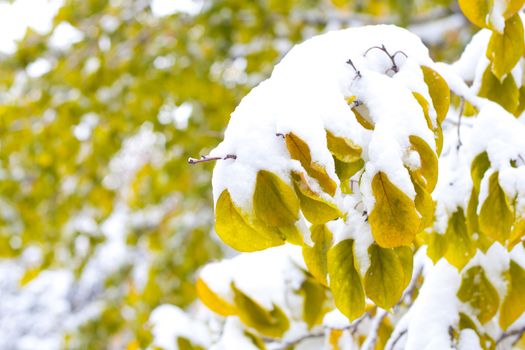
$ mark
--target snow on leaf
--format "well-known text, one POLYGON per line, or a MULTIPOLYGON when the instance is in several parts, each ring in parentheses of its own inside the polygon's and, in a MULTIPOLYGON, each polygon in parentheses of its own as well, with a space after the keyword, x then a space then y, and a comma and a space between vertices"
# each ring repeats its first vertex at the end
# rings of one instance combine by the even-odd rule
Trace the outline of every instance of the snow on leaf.
POLYGON ((503 34, 493 32, 488 45, 486 55, 492 63, 491 67, 492 71, 501 82, 507 74, 511 72, 511 71, 523 55, 525 49, 524 32, 522 21, 519 15, 515 14, 505 22, 505 28, 503 34))
POLYGON ((459 299, 473 308, 479 321, 484 324, 494 317, 497 312, 499 304, 499 297, 495 288, 486 276, 484 269, 480 266, 474 266, 466 271, 463 276, 462 282, 457 294, 459 299))
POLYGON ((285 136, 286 144, 292 158, 293 159, 298 160, 309 175, 317 180, 324 191, 333 196, 337 186, 333 180, 329 176, 323 166, 312 161, 310 150, 306 142, 305 142, 299 137, 291 133, 285 136))

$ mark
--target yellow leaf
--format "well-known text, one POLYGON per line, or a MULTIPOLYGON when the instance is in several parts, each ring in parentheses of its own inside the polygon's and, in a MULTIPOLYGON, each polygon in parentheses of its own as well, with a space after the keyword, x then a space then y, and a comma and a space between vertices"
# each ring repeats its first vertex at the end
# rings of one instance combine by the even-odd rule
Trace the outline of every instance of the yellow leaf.
POLYGON ((478 94, 479 96, 484 97, 499 104, 510 113, 514 113, 519 106, 519 101, 520 93, 512 74, 508 74, 502 82, 493 74, 491 69, 488 66, 483 75, 480 90, 478 94))
POLYGON ((198 278, 196 284, 196 291, 199 298, 206 307, 218 314, 222 316, 226 316, 235 315, 236 311, 235 306, 231 304, 219 296, 209 288, 207 284, 200 278, 198 278))
POLYGON ((341 337, 343 334, 343 330, 335 329, 330 329, 329 332, 328 343, 329 343, 331 347, 330 350, 341 350, 340 346, 339 345, 339 341, 341 337))
POLYGON ((492 5, 492 0, 458 0, 460 8, 464 15, 468 18, 470 22, 481 28, 488 27, 486 22, 492 5))
POLYGON ((312 233, 311 237, 314 243, 313 247, 304 246, 302 251, 305 262, 309 272, 321 283, 326 286, 328 286, 327 277, 327 253, 332 245, 332 234, 325 225, 312 225, 310 229, 312 233))
POLYGON ((406 247, 401 247, 393 249, 389 248, 380 248, 377 244, 373 244, 369 247, 368 252, 370 259, 370 265, 364 278, 364 284, 366 295, 380 307, 387 310, 395 305, 399 300, 404 290, 410 281, 412 270, 412 256, 410 248, 406 247), (403 250, 407 250, 410 257, 410 265, 404 265, 406 259, 400 258, 398 251, 406 256, 407 252, 403 250))
POLYGON ((312 161, 310 150, 307 144, 300 138, 292 133, 290 133, 285 136, 285 141, 289 152, 292 158, 299 161, 308 174, 319 182, 319 184, 324 191, 332 196, 334 195, 337 187, 337 184, 330 177, 327 173, 325 168, 321 165, 312 161))
POLYGON ((274 338, 281 338, 288 329, 290 324, 286 315, 279 307, 274 304, 273 308, 270 312, 241 291, 232 283, 231 287, 234 293, 234 299, 240 320, 246 325, 255 329, 263 335, 274 338))
POLYGON ((519 217, 514 224, 510 238, 508 248, 509 250, 522 241, 522 240, 525 235, 525 218, 523 217, 519 217))
POLYGON ((448 246, 447 237, 446 239, 445 234, 441 234, 434 232, 430 233, 425 236, 425 241, 428 246, 427 254, 433 262, 433 263, 437 263, 445 254, 447 250, 448 246))
POLYGON ((482 152, 476 156, 472 162, 471 169, 471 176, 473 183, 474 188, 478 193, 480 189, 480 184, 486 171, 490 168, 490 161, 487 152, 482 152))
POLYGON ((420 94, 416 92, 412 92, 414 97, 421 107, 425 117, 426 123, 427 121, 427 126, 430 130, 434 129, 432 120, 431 119, 429 113, 429 104, 427 100, 420 94))
POLYGON ((517 117, 519 117, 525 110, 525 85, 522 85, 519 89, 519 101, 517 109, 514 111, 514 115, 517 117))
POLYGON ((495 76, 501 81, 505 75, 511 72, 514 67, 522 56, 525 48, 523 24, 518 13, 516 14, 506 21, 503 35, 493 31, 489 42, 486 53, 487 58, 492 62, 491 69, 495 76))
POLYGON ((458 298, 463 302, 469 304, 476 312, 478 320, 483 324, 484 324, 494 317, 498 309, 499 303, 499 297, 495 288, 487 278, 483 269, 479 266, 474 266, 465 272, 462 281, 461 285, 457 294, 458 298))
POLYGON ((420 168, 414 172, 419 173, 423 176, 427 183, 422 184, 428 192, 432 192, 437 182, 438 176, 438 161, 437 157, 435 153, 429 145, 421 138, 412 134, 409 139, 412 146, 418 153, 420 157, 421 163, 420 168))
POLYGON ((182 337, 178 336, 180 337, 177 337, 177 348, 180 350, 203 350, 205 349, 192 343, 188 338, 182 337))
POLYGON ((525 311, 525 270, 518 264, 511 259, 509 272, 510 278, 508 285, 507 295, 505 297, 502 304, 499 316, 499 323, 502 329, 505 330, 517 320, 525 311))
POLYGON ((374 130, 375 125, 374 125, 373 121, 370 120, 368 108, 365 105, 361 104, 359 106, 352 108, 352 110, 355 116, 357 121, 366 129, 369 130, 374 130))
POLYGON ((300 201, 300 206, 304 216, 311 224, 323 224, 338 218, 343 215, 336 205, 327 201, 322 198, 309 187, 307 182, 301 174, 293 174, 295 190, 300 201))
POLYGON ((330 152, 339 160, 346 163, 351 163, 359 160, 362 150, 360 146, 354 143, 350 140, 346 138, 334 136, 330 131, 326 131, 327 139, 327 146, 330 152))
POLYGON ((434 220, 435 203, 430 195, 425 188, 424 188, 417 182, 413 180, 414 187, 416 191, 416 196, 414 202, 417 210, 421 216, 420 225, 418 231, 422 231, 426 228, 431 226, 434 220))
POLYGON ((507 8, 504 13, 504 18, 507 19, 515 15, 524 5, 525 4, 525 0, 508 0, 506 1, 507 5, 507 8))
POLYGON ((481 232, 503 244, 509 238, 512 225, 514 220, 514 216, 507 197, 505 193, 499 184, 498 180, 499 172, 494 172, 489 179, 489 191, 488 195, 480 209, 479 218, 479 227, 481 232))
POLYGON ((364 160, 360 159, 354 162, 348 163, 343 162, 334 157, 335 169, 336 173, 340 180, 341 186, 341 191, 346 194, 352 193, 352 187, 350 181, 351 177, 353 176, 360 170, 364 167, 364 160))
POLYGON ((217 201, 215 212, 216 221, 215 226, 216 232, 226 244, 239 251, 248 252, 260 250, 284 244, 284 239, 278 231, 274 230, 255 220, 249 223, 246 214, 242 213, 240 209, 236 207, 232 200, 228 190, 224 190, 217 201))
POLYGON ((476 249, 467 230, 466 219, 462 208, 458 208, 450 218, 447 227, 445 234, 445 238, 447 241, 447 249, 445 255, 447 261, 460 270, 466 265, 471 258, 475 255, 476 249))
POLYGON ((450 102, 450 90, 448 85, 444 79, 434 70, 426 66, 421 66, 423 73, 425 82, 428 87, 430 96, 432 100, 432 103, 436 112, 438 124, 440 124, 445 118, 447 114, 449 108, 450 102))
POLYGON ((369 220, 373 237, 380 246, 386 248, 393 248, 404 245, 410 245, 418 232, 421 220, 417 212, 414 202, 403 192, 394 185, 390 181, 385 173, 379 172, 374 177, 372 181, 372 189, 376 202, 372 211, 369 216, 369 220))
POLYGON ((348 239, 340 242, 328 251, 328 261, 327 265, 330 278, 330 286, 336 307, 347 317, 352 321, 358 318, 364 313, 365 307, 365 296, 360 276, 355 266, 353 249, 354 241, 348 239))
POLYGON ((303 318, 307 325, 309 329, 320 323, 325 313, 324 303, 326 299, 326 292, 324 287, 311 277, 307 277, 301 286, 301 291, 304 296, 303 311, 303 318))
POLYGON ((298 220, 299 208, 299 200, 292 188, 288 185, 276 175, 268 171, 260 170, 257 174, 255 189, 253 197, 254 211, 257 218, 268 225, 278 227, 283 226, 292 225, 298 220))

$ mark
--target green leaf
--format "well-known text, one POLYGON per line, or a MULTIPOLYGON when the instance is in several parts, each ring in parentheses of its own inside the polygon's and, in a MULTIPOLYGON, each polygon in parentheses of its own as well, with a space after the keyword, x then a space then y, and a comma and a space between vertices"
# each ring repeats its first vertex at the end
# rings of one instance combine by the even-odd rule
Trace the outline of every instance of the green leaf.
POLYGON ((246 214, 242 213, 240 209, 236 207, 232 200, 228 190, 224 190, 217 201, 215 212, 215 219, 216 217, 215 228, 217 233, 226 244, 239 251, 248 252, 260 250, 284 244, 284 239, 278 231, 269 228, 263 224, 255 220, 249 221, 246 214))
POLYGON ((373 237, 380 246, 386 248, 393 248, 404 245, 410 245, 418 232, 421 220, 417 212, 414 202, 403 192, 394 185, 390 181, 385 173, 379 172, 374 177, 372 181, 372 189, 376 202, 372 211, 369 216, 369 220, 373 237))
POLYGON ((525 271, 519 264, 512 260, 511 259, 509 272, 510 278, 508 285, 507 295, 505 297, 502 304, 499 316, 499 323, 502 329, 505 330, 517 320, 525 311, 525 271))
POLYGON ((312 225, 310 229, 312 233, 311 237, 314 243, 313 247, 304 246, 302 252, 307 267, 310 273, 321 283, 326 286, 328 286, 327 277, 328 268, 327 267, 327 255, 328 251, 332 245, 332 234, 325 225, 312 225))
POLYGON ((300 207, 306 219, 313 224, 322 224, 337 219, 343 215, 336 205, 322 198, 310 188, 305 178, 300 174, 293 174, 294 184, 295 190, 300 201, 300 207))
POLYGON ((435 153, 429 145, 421 138, 412 134, 409 138, 412 148, 416 150, 420 156, 421 164, 420 168, 413 172, 417 175, 421 175, 426 181, 422 184, 428 192, 432 192, 437 182, 438 176, 438 161, 437 157, 435 153))
POLYGON ((486 21, 492 7, 492 0, 459 0, 458 2, 461 10, 465 16, 469 19, 470 22, 481 28, 487 27, 486 21))
POLYGON ((503 34, 493 32, 487 47, 486 56, 492 62, 491 69, 495 76, 501 81, 505 75, 511 72, 511 71, 521 58, 525 49, 524 34, 523 25, 519 14, 516 14, 505 22, 505 26, 503 34))
POLYGON ((487 278, 483 269, 479 266, 474 266, 465 272, 461 285, 457 294, 459 299, 463 302, 469 304, 475 311, 478 319, 483 325, 495 316, 499 306, 499 297, 495 288, 487 278))
POLYGON ((445 237, 447 241, 447 249, 445 255, 446 260, 460 270, 462 269, 475 254, 476 250, 476 246, 472 241, 467 229, 466 219, 462 208, 458 208, 452 215, 449 220, 445 234, 445 237))
POLYGON ((500 186, 498 180, 499 172, 494 172, 489 179, 489 191, 488 195, 480 209, 479 218, 479 227, 481 231, 489 237, 503 244, 510 237, 511 229, 514 219, 514 215, 506 194, 500 186))
POLYGON ((404 290, 410 281, 412 270, 412 259, 410 259, 410 264, 406 265, 406 256, 412 257, 410 248, 406 247, 402 247, 393 249, 389 248, 382 248, 376 244, 373 244, 369 247, 368 252, 370 259, 370 265, 364 278, 364 284, 366 295, 380 307, 387 310, 395 305, 401 297, 404 290), (400 250, 402 257, 398 256, 400 250))
POLYGON ((330 278, 330 286, 336 307, 346 316, 351 320, 355 320, 364 313, 365 305, 365 296, 362 284, 361 279, 355 265, 353 249, 354 241, 349 239, 340 242, 328 251, 328 261, 327 265, 330 278))
POLYGON ((260 170, 257 174, 255 189, 253 197, 254 211, 257 218, 266 224, 277 227, 291 225, 295 224, 299 216, 299 200, 292 188, 288 185, 276 175, 268 171, 260 170))
POLYGON ((306 323, 310 329, 321 322, 325 311, 324 307, 324 303, 326 299, 326 293, 325 288, 314 279, 308 276, 303 283, 301 287, 301 291, 304 296, 303 311, 303 318, 306 323))
POLYGON ((246 325, 255 329, 265 336, 276 338, 281 338, 288 329, 290 324, 286 315, 279 307, 274 304, 272 310, 268 311, 241 291, 232 283, 231 288, 234 293, 234 301, 237 308, 240 320, 246 325))
POLYGON ((354 143, 350 140, 346 138, 334 136, 330 131, 326 131, 327 139, 327 146, 330 152, 339 160, 346 163, 351 163, 359 160, 362 150, 360 146, 354 143))
POLYGON ((514 113, 517 109, 519 105, 519 97, 520 93, 512 74, 508 74, 502 82, 493 74, 491 69, 488 66, 483 75, 480 90, 478 94, 479 96, 487 98, 499 104, 510 113, 514 113))
POLYGON ((475 190, 479 193, 480 188, 480 184, 486 171, 490 168, 490 161, 487 152, 482 152, 476 156, 472 162, 471 169, 471 176, 475 190))
POLYGON ((423 73, 425 83, 428 87, 430 96, 432 100, 432 103, 436 112, 438 124, 442 123, 446 116, 449 108, 450 102, 450 90, 448 85, 441 75, 434 70, 429 67, 425 66, 421 66, 423 73))
POLYGON ((293 133, 290 133, 285 136, 285 141, 289 152, 292 159, 298 160, 306 171, 308 175, 317 180, 324 191, 332 196, 334 195, 337 187, 337 184, 330 177, 327 173, 325 168, 321 165, 312 161, 310 150, 307 144, 303 140, 293 133))

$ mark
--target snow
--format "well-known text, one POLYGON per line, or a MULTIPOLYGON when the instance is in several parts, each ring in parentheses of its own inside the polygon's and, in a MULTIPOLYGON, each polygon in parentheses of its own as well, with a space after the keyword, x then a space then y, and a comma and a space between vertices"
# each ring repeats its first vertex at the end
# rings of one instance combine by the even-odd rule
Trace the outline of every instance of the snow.
MULTIPOLYGON (((298 162, 291 159, 282 138, 275 135, 292 132, 306 142, 310 149, 312 161, 324 167, 331 178, 338 184, 332 157, 326 146, 326 130, 351 140, 363 149, 362 155, 367 163, 360 185, 360 189, 354 196, 364 203, 365 210, 371 211, 375 202, 371 189, 371 180, 378 171, 386 172, 389 179, 410 197, 414 199, 415 193, 404 160, 412 166, 418 162, 408 153, 409 135, 417 135, 426 141, 431 147, 435 147, 433 132, 428 129, 422 110, 412 95, 414 91, 431 100, 419 65, 433 66, 427 50, 418 37, 403 29, 393 26, 381 25, 347 29, 320 35, 294 47, 275 68, 270 78, 260 84, 245 97, 232 114, 222 143, 211 152, 210 156, 223 158, 229 154, 235 154, 237 158, 217 162, 213 177, 213 188, 215 201, 226 188, 236 205, 249 212, 252 208, 252 198, 257 171, 263 169, 272 171, 290 184, 289 175, 291 171, 303 171, 298 162), (374 131, 365 130, 357 121, 345 99, 353 96, 365 104, 375 125, 374 131), (398 52, 394 58, 399 71, 395 76, 389 56, 379 48, 382 44, 392 54, 398 52), (350 58, 359 73, 347 62, 350 58)), ((343 203, 339 192, 335 199, 336 203, 343 203)), ((431 106, 430 114, 435 119, 435 112, 431 106)))
POLYGON ((16 42, 22 38, 29 27, 39 33, 46 34, 51 28, 52 20, 60 7, 62 6, 63 0, 17 0, 11 4, 4 2, 0 2, 0 33, 3 33, 0 37, 0 52, 9 53, 13 53, 16 49, 16 42))
POLYGON ((180 337, 186 338, 195 345, 208 348, 210 344, 210 334, 205 324, 191 318, 181 309, 173 305, 164 304, 159 306, 152 311, 149 321, 152 326, 153 342, 153 346, 157 346, 167 350, 179 350, 176 339, 180 337))
POLYGON ((449 326, 454 325, 458 320, 458 301, 456 294, 460 284, 460 279, 456 269, 444 260, 440 260, 435 266, 430 268, 425 274, 425 281, 418 297, 411 308, 411 317, 409 321, 405 350, 438 350, 453 349, 450 341, 449 330, 449 326))
POLYGON ((294 291, 298 290, 305 278, 306 267, 303 260, 300 246, 286 245, 261 251, 250 253, 243 253, 232 258, 209 264, 202 269, 200 276, 203 280, 212 290, 225 299, 233 303, 233 292, 231 288, 231 284, 269 310, 273 309, 274 304, 286 311, 290 312, 290 302, 294 302, 294 291), (291 297, 288 301, 287 296, 291 297))

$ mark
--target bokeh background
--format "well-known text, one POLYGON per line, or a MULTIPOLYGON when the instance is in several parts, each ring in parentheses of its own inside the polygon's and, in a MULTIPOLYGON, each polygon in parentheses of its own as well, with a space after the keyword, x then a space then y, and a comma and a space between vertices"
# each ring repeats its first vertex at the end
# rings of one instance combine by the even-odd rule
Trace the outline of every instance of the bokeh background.
POLYGON ((368 24, 392 23, 404 26, 418 34, 430 49, 434 60, 455 61, 475 31, 462 16, 455 1, 403 0, 194 0, 0 0, 0 349, 146 349, 152 341, 150 314, 157 306, 168 303, 190 310, 195 299, 194 276, 200 265, 235 253, 221 245, 213 231, 213 213, 210 181, 213 164, 187 165, 188 157, 206 154, 220 142, 230 114, 248 90, 270 75, 273 66, 296 43, 326 31, 368 24))

